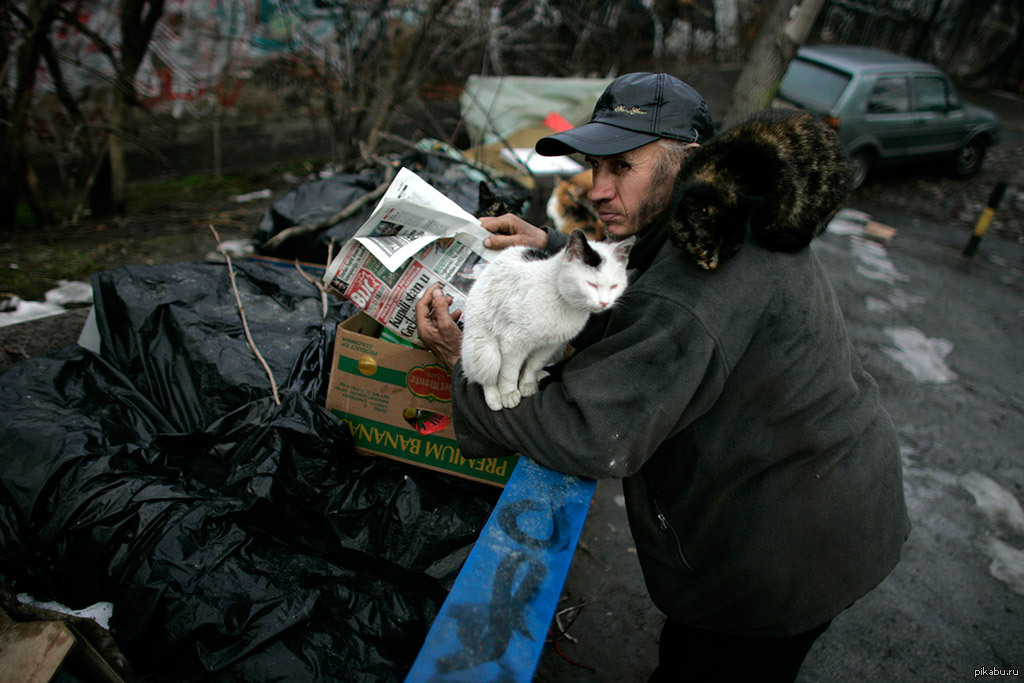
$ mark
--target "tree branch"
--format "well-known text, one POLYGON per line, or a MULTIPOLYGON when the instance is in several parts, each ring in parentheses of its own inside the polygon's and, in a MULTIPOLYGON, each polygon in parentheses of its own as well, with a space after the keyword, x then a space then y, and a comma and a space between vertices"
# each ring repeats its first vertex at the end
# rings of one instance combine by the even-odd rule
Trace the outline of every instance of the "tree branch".
POLYGON ((261 364, 268 377, 270 383, 275 404, 280 406, 280 400, 275 379, 269 365, 256 346, 248 326, 243 306, 237 286, 235 273, 230 255, 224 248, 218 233, 211 223, 209 226, 218 244, 218 249, 224 256, 228 265, 229 276, 239 312, 245 335, 250 347, 261 364))
POLYGON ((313 223, 297 225, 283 230, 266 242, 262 248, 272 250, 278 248, 286 241, 296 236, 326 229, 350 217, 355 214, 366 205, 379 199, 386 191, 396 173, 395 167, 389 165, 386 169, 384 180, 376 189, 358 198, 337 213, 326 219, 313 223))

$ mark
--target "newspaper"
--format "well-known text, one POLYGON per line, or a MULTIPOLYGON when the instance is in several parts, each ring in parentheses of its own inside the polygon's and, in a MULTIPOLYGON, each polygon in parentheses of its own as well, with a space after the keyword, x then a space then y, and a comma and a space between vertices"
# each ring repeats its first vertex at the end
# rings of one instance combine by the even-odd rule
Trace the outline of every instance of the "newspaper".
POLYGON ((424 291, 435 282, 440 282, 445 292, 454 298, 453 309, 464 309, 466 296, 482 269, 499 252, 483 247, 483 240, 490 235, 475 218, 410 170, 402 168, 367 220, 344 246, 325 271, 324 282, 400 337, 418 345, 414 306, 424 291))

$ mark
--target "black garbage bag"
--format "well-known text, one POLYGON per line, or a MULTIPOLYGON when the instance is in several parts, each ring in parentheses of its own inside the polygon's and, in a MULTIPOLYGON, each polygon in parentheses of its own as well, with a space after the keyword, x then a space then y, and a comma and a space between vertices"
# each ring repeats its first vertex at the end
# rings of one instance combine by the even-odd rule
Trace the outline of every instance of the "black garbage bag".
MULTIPOLYGON (((103 356, 128 377, 141 394, 152 400, 174 427, 186 431, 198 428, 251 400, 270 395, 270 381, 247 341, 226 264, 171 264, 151 266, 127 266, 93 276, 94 300, 103 356)), ((301 384, 319 380, 327 366, 319 362, 313 369, 316 374, 310 378, 310 360, 299 352, 310 342, 329 358, 335 324, 357 310, 348 302, 329 296, 328 324, 324 322, 319 291, 299 274, 294 266, 278 267, 259 262, 235 263, 237 285, 251 333, 282 391, 310 389, 301 384)))
POLYGON ((340 245, 349 239, 371 214, 375 204, 370 202, 348 218, 326 229, 293 237, 272 250, 264 245, 267 241, 285 229, 298 225, 314 223, 331 217, 362 196, 374 190, 385 179, 384 168, 379 168, 360 173, 345 174, 325 179, 307 182, 289 191, 274 201, 264 214, 253 238, 255 248, 261 254, 289 260, 296 259, 310 263, 326 265, 329 243, 333 240, 340 245))
POLYGON ((224 266, 188 265, 121 269, 97 276, 94 286, 102 352, 98 355, 76 346, 20 362, 0 376, 0 459, 4 463, 0 492, 0 576, 4 581, 77 608, 103 600, 114 603, 112 633, 140 677, 156 680, 314 680, 401 681, 497 497, 498 490, 354 452, 348 430, 321 406, 331 342, 326 334, 347 311, 333 303, 323 324, 319 293, 292 271, 249 262, 238 267, 238 280, 253 338, 281 381, 281 404, 272 401, 265 375, 254 358, 243 361, 245 343, 224 266))

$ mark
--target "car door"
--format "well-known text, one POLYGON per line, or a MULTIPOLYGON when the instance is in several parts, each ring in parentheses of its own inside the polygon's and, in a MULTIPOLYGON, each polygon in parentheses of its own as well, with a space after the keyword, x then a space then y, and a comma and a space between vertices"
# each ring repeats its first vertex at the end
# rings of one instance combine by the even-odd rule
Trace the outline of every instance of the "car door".
POLYGON ((909 155, 931 154, 954 150, 963 138, 966 114, 951 86, 943 76, 936 74, 919 75, 912 76, 912 105, 913 115, 907 149, 909 155))
POLYGON ((891 157, 904 155, 911 138, 911 122, 909 80, 907 74, 878 75, 866 102, 865 121, 866 130, 877 139, 880 147, 879 152, 882 157, 891 157))

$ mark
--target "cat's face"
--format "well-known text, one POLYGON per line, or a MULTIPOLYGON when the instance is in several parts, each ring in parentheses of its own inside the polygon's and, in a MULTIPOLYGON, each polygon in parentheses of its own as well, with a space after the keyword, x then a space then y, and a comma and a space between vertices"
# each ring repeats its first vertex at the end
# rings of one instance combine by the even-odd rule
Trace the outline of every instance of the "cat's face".
POLYGON ((559 287, 564 298, 573 302, 576 307, 586 309, 591 312, 599 312, 610 308, 624 292, 628 284, 626 269, 629 254, 634 242, 633 237, 616 243, 590 242, 582 231, 576 230, 571 235, 565 251, 565 263, 559 287))
POLYGON ((754 199, 716 185, 704 182, 691 182, 677 189, 677 203, 672 217, 671 238, 674 244, 690 253, 701 267, 710 270, 716 269, 722 260, 732 255, 742 246, 752 212, 757 205, 754 199))

